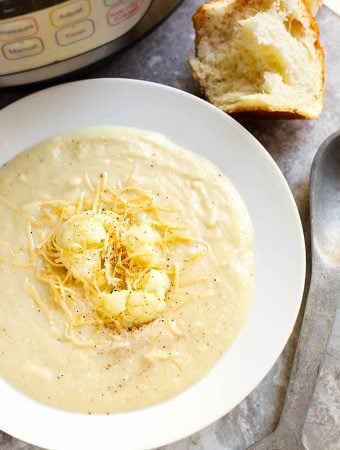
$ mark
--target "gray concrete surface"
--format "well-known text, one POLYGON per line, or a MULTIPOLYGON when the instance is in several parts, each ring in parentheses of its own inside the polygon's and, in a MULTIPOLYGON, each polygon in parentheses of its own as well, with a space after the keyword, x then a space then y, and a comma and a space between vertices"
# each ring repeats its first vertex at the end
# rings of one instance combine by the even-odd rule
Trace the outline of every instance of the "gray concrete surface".
MULTIPOLYGON (((309 246, 309 234, 308 181, 311 163, 314 155, 321 142, 330 134, 340 128, 340 17, 323 8, 318 15, 322 38, 326 53, 326 89, 325 108, 320 118, 312 121, 254 120, 242 121, 243 125, 263 144, 282 170, 292 190, 300 212, 305 232, 307 246, 309 246)), ((122 77, 143 79, 164 83, 197 94, 186 60, 193 52, 193 41, 194 35, 191 24, 191 15, 203 1, 197 0, 185 0, 173 15, 160 27, 132 47, 114 56, 106 66, 88 74, 86 78, 105 77, 122 77)), ((275 426, 281 411, 301 317, 300 317, 293 333, 282 354, 269 373, 253 392, 230 413, 205 429, 181 441, 162 448, 164 450, 242 450, 271 431, 275 426)), ((340 450, 340 308, 335 325, 305 428, 304 441, 309 450, 340 450)), ((0 450, 37 450, 37 447, 26 444, 0 432, 0 450)), ((37 89, 16 88, 12 90, 0 90, 0 108, 37 89)))

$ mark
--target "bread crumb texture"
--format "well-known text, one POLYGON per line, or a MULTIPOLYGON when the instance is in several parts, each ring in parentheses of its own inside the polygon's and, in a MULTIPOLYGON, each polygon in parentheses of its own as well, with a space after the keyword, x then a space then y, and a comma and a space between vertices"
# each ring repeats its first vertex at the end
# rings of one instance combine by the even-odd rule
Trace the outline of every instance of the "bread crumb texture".
POLYGON ((227 113, 293 118, 315 118, 321 113, 323 105, 324 87, 324 53, 319 38, 319 30, 308 5, 302 0, 216 0, 205 4, 194 14, 193 21, 196 33, 196 57, 189 60, 193 74, 204 96, 212 103, 227 113))

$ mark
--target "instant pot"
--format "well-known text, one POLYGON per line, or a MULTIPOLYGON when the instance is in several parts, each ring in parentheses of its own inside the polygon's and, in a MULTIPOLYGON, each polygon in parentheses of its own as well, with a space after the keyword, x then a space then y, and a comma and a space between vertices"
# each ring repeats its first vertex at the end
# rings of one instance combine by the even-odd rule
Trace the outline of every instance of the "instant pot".
POLYGON ((14 86, 46 80, 67 74, 90 65, 106 57, 137 39, 164 19, 182 0, 71 0, 67 1, 53 0, 0 0, 0 86, 14 86))

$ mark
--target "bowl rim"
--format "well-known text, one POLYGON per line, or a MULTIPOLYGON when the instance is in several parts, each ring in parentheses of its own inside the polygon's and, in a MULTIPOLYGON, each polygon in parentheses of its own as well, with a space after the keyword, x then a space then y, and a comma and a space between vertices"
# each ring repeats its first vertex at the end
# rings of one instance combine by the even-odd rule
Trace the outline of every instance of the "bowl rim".
MULTIPOLYGON (((0 379, 0 429, 18 438, 46 448, 75 448, 74 431, 82 431, 81 446, 84 450, 92 446, 90 429, 102 432, 115 426, 117 431, 127 429, 132 425, 137 431, 126 435, 125 441, 119 436, 119 449, 136 449, 153 448, 179 440, 203 428, 224 415, 244 399, 266 375, 282 351, 294 326, 301 303, 305 277, 305 248, 303 231, 298 211, 293 196, 281 171, 264 147, 241 125, 232 118, 204 100, 181 90, 153 82, 120 78, 112 79, 107 78, 76 81, 51 87, 25 97, 0 110, 0 137, 4 133, 0 141, 7 156, 12 157, 19 152, 20 142, 26 132, 29 144, 40 141, 38 126, 34 117, 27 118, 28 110, 37 111, 37 105, 47 105, 46 123, 64 102, 71 102, 67 97, 72 95, 79 111, 81 100, 74 95, 82 93, 85 104, 88 96, 95 98, 94 93, 100 93, 99 98, 105 103, 104 93, 110 91, 109 98, 113 98, 112 91, 124 106, 124 100, 132 108, 131 101, 132 93, 140 99, 149 98, 151 103, 146 108, 162 108, 162 113, 167 118, 162 102, 182 106, 181 114, 188 110, 193 112, 198 124, 204 120, 209 122, 206 132, 228 133, 238 137, 246 152, 237 158, 251 158, 251 162, 263 169, 263 178, 272 180, 272 188, 283 202, 282 207, 290 222, 279 224, 272 215, 268 215, 279 228, 284 226, 284 233, 291 232, 285 244, 292 247, 285 250, 283 243, 276 243, 285 254, 293 257, 293 268, 289 270, 286 264, 286 274, 277 274, 266 262, 265 266, 276 283, 287 291, 286 295, 291 297, 289 308, 282 317, 284 324, 279 331, 279 336, 273 335, 260 363, 249 354, 247 362, 239 351, 245 327, 249 327, 249 318, 238 337, 212 370, 198 382, 180 394, 165 402, 141 410, 107 416, 69 413, 40 404, 19 392, 0 379), (232 400, 224 399, 221 403, 221 374, 230 358, 251 374, 250 379, 241 374, 243 386, 237 386, 235 375, 230 376, 236 393, 231 394, 232 400), (10 135, 15 123, 21 125, 22 136, 11 139, 16 144, 11 147, 5 138, 10 135), (40 416, 45 424, 42 430, 24 423, 27 416, 33 419, 40 416), (197 412, 203 403, 205 411, 200 415, 188 418, 187 411, 197 412), (157 430, 151 435, 152 428, 145 426, 157 417, 157 430), (62 423, 62 430, 53 430, 51 419, 62 423), (171 420, 171 427, 159 422, 161 418, 171 420), (213 400, 211 405, 204 389, 209 389, 213 400), (136 429, 139 420, 143 421, 144 427, 136 429), (145 430, 145 436, 137 436, 141 430, 145 430), (183 408, 189 401, 190 407, 183 408), (283 275, 290 278, 282 280, 283 275), (18 415, 18 406, 21 411, 18 415)), ((173 126, 180 131, 180 125, 173 125, 178 111, 168 111, 173 126)), ((72 129, 65 129, 66 118, 60 117, 60 134, 72 129)), ((251 218, 254 224, 253 207, 246 198, 245 203, 251 211, 251 218)), ((97 445, 106 443, 109 436, 107 432, 97 445)), ((244 190, 251 197, 252 186, 245 186, 244 190)), ((203 136, 203 131, 199 128, 194 131, 203 136)), ((184 120, 194 122, 193 118, 186 116, 184 120)), ((158 120, 154 110, 150 117, 158 120)), ((231 175, 227 175, 241 192, 231 175)), ((200 146, 199 140, 195 137, 196 146, 200 146)), ((212 162, 216 164, 216 150, 212 162)), ((258 196, 267 198, 262 191, 258 196)), ((256 263, 262 267, 260 258, 256 263)), ((156 131, 163 132, 158 125, 156 131)), ((253 303, 251 315, 256 307, 253 303)), ((270 318, 265 317, 267 326, 270 318)), ((151 112, 143 111, 147 116, 151 112)), ((142 124, 146 120, 139 118, 142 124)), ((281 230, 272 230, 275 234, 281 230)), ((280 214, 280 207, 275 213, 280 214)), ((249 168, 243 168, 250 173, 249 168)), ((255 296, 261 295, 256 291, 255 296)))

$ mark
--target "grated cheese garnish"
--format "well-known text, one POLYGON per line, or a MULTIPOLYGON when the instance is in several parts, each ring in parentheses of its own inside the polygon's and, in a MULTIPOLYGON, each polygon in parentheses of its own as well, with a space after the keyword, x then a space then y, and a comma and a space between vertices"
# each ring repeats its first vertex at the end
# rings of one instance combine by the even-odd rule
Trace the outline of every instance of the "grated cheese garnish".
MULTIPOLYGON (((97 183, 93 185, 86 171, 83 180, 90 193, 81 192, 78 198, 70 200, 43 200, 40 204, 41 219, 33 218, 21 209, 6 201, 7 206, 24 217, 28 222, 26 230, 29 263, 13 263, 19 267, 33 267, 36 277, 45 287, 48 295, 39 294, 31 282, 26 281, 26 288, 35 304, 52 324, 56 310, 64 323, 65 337, 75 345, 81 347, 93 346, 97 335, 103 335, 111 341, 114 349, 127 347, 126 341, 114 342, 117 336, 125 336, 129 330, 157 319, 165 310, 170 290, 175 291, 179 288, 179 263, 169 263, 178 246, 191 245, 199 250, 189 258, 193 262, 207 253, 209 247, 205 242, 185 234, 185 227, 163 220, 164 213, 177 211, 172 206, 157 204, 153 195, 137 186, 109 187, 107 173, 102 173, 97 183), (41 228, 33 234, 33 227, 41 227, 50 230, 42 233, 41 228)), ((173 321, 169 326, 174 335, 180 336, 181 332, 173 321)), ((14 254, 16 250, 9 244, 0 241, 14 254)))

